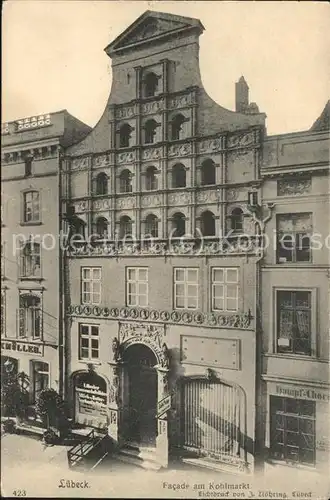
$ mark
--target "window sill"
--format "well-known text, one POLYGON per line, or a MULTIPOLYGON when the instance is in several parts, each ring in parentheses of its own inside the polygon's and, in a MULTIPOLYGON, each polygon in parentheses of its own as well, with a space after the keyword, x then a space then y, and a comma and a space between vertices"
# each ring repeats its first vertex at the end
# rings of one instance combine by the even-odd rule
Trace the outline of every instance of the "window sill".
POLYGON ((27 336, 21 337, 15 336, 17 337, 10 337, 10 339, 18 341, 31 342, 42 343, 44 342, 42 338, 36 338, 27 336))
POLYGON ((322 362, 321 358, 320 360, 316 355, 304 355, 300 354, 280 353, 264 353, 263 356, 268 357, 269 357, 290 359, 291 360, 296 359, 306 361, 311 361, 322 362))
POLYGON ((297 261, 293 262, 291 261, 285 262, 281 262, 277 261, 276 264, 276 265, 292 267, 290 266, 309 266, 314 263, 311 261, 297 261))
POLYGON ((26 222, 21 221, 20 224, 22 226, 38 226, 44 224, 40 221, 36 221, 26 222))
POLYGON ((84 359, 78 359, 78 362, 82 364, 89 365, 89 364, 98 365, 102 365, 102 362, 98 360, 84 359))
POLYGON ((38 281, 40 282, 44 280, 44 278, 43 277, 31 276, 20 276, 19 279, 21 281, 38 281))

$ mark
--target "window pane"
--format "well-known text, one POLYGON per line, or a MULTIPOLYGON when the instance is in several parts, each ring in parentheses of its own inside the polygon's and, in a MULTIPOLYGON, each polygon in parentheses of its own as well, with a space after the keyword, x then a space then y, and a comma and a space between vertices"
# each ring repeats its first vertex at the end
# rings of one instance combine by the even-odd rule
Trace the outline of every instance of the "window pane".
POLYGON ((220 282, 224 282, 224 270, 222 269, 213 269, 213 281, 220 282))
POLYGON ((101 278, 101 269, 99 268, 94 268, 93 271, 93 279, 98 280, 102 279, 101 278))
POLYGON ((226 277, 226 281, 228 282, 235 283, 238 281, 238 273, 236 269, 227 269, 226 277))
POLYGON ((187 305, 188 309, 193 309, 197 308, 197 298, 193 297, 188 297, 187 305))
POLYGON ((99 353, 98 349, 92 349, 92 358, 95 359, 99 357, 99 353))
POLYGON ((147 305, 147 296, 145 295, 140 295, 139 298, 139 305, 142 307, 146 307, 147 305))
POLYGON ((138 277, 139 281, 147 281, 147 270, 145 269, 139 269, 138 277))
POLYGON ((197 295, 197 286, 195 285, 187 285, 187 291, 188 297, 196 297, 197 295))
POLYGON ((90 279, 91 275, 91 270, 88 268, 83 268, 82 271, 84 280, 85 279, 90 279))
POLYGON ((88 335, 88 326, 84 325, 81 325, 80 328, 81 333, 84 335, 88 335))
POLYGON ((299 400, 291 399, 292 398, 288 398, 284 401, 286 401, 286 406, 285 410, 287 413, 298 414, 299 414, 299 400))
POLYGON ((176 307, 179 308, 184 308, 184 297, 180 296, 177 296, 176 299, 176 307))
POLYGON ((81 350, 81 357, 84 358, 88 358, 88 350, 89 349, 83 348, 81 350))
POLYGON ((229 311, 236 311, 237 309, 237 299, 233 299, 227 298, 226 305, 226 309, 229 311))
POLYGON ((287 417, 286 420, 286 426, 288 431, 291 431, 298 432, 299 428, 299 422, 298 417, 287 417))
POLYGON ((176 294, 177 296, 181 295, 179 296, 184 296, 185 294, 185 285, 183 284, 177 284, 176 287, 176 294))
POLYGON ((137 290, 137 286, 136 283, 128 283, 128 294, 131 295, 136 294, 137 290))
POLYGON ((136 278, 136 273, 135 269, 128 269, 128 279, 131 280, 135 280, 136 278))
POLYGON ((84 337, 82 338, 81 339, 81 345, 82 347, 86 347, 86 349, 89 345, 89 339, 84 337))
POLYGON ((226 294, 228 298, 234 298, 236 299, 238 295, 238 290, 237 285, 227 285, 226 290, 226 294))
POLYGON ((224 310, 224 299, 222 298, 215 298, 213 302, 213 309, 218 310, 224 310))
POLYGON ((97 350, 98 346, 98 341, 99 343, 98 339, 94 338, 92 338, 91 341, 91 347, 95 349, 96 348, 97 350))
POLYGON ((145 283, 139 283, 139 295, 146 295, 147 293, 147 284, 145 283))
POLYGON ((315 402, 306 400, 301 400, 300 409, 300 414, 303 415, 311 416, 315 417, 315 402))
POLYGON ((213 288, 214 297, 219 298, 223 298, 224 296, 224 285, 214 285, 213 288))
POLYGON ((188 269, 187 276, 187 281, 191 283, 197 283, 197 281, 198 271, 196 270, 188 269))
POLYGON ((184 281, 185 275, 184 270, 182 269, 175 269, 175 280, 178 281, 184 281))
POLYGON ((92 326, 91 329, 91 334, 94 335, 98 335, 99 331, 97 326, 92 326))

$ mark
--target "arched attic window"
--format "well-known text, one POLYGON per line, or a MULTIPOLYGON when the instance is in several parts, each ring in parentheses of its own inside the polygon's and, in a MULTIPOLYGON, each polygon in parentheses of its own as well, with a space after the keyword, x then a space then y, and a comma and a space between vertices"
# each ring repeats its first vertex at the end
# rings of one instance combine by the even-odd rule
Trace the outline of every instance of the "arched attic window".
POLYGON ((147 73, 144 79, 144 93, 145 97, 150 97, 154 96, 157 91, 158 85, 158 78, 156 74, 152 72, 148 72, 150 73, 147 73))
POLYGON ((127 237, 132 236, 132 221, 130 217, 125 215, 120 218, 119 227, 119 235, 120 239, 123 239, 127 237))
POLYGON ((158 237, 158 220, 157 216, 153 214, 149 214, 146 218, 145 225, 145 234, 146 236, 150 236, 156 238, 158 237))
POLYGON ((215 222, 215 218, 214 214, 210 211, 206 210, 208 211, 203 212, 201 216, 201 231, 203 236, 215 236, 216 232, 215 222))
POLYGON ((230 225, 232 232, 237 233, 242 233, 243 229, 243 221, 244 217, 243 212, 241 208, 237 207, 232 210, 230 217, 230 225))
POLYGON ((152 166, 149 166, 146 171, 146 190, 149 191, 156 190, 158 187, 157 171, 156 167, 152 166))
POLYGON ((103 172, 102 172, 98 174, 96 178, 96 188, 95 186, 96 195, 106 195, 108 192, 108 179, 107 175, 103 172))
POLYGON ((172 186, 173 188, 177 188, 186 187, 186 170, 183 164, 175 164, 172 170, 172 186))
POLYGON ((127 169, 126 169, 122 171, 119 178, 120 180, 120 192, 123 193, 127 193, 132 192, 132 176, 131 172, 127 169))
POLYGON ((122 147, 128 147, 130 146, 131 134, 133 129, 132 128, 129 124, 126 123, 122 125, 119 130, 119 146, 122 147))
POLYGON ((212 185, 216 184, 216 174, 215 165, 213 161, 209 159, 203 162, 201 168, 201 185, 212 185))
POLYGON ((149 119, 151 120, 147 120, 144 126, 144 135, 145 141, 144 139, 145 144, 150 144, 155 142, 156 129, 158 125, 157 122, 153 119, 149 119))
POLYGON ((170 134, 171 140, 177 140, 182 139, 183 125, 183 124, 186 120, 184 116, 181 114, 176 114, 171 121, 170 128, 170 134))
POLYGON ((96 233, 99 238, 106 239, 108 236, 108 222, 106 218, 104 217, 98 217, 96 221, 96 233))
POLYGON ((180 212, 178 212, 173 215, 172 222, 172 236, 175 237, 181 237, 185 235, 186 231, 185 223, 186 219, 184 214, 180 212))

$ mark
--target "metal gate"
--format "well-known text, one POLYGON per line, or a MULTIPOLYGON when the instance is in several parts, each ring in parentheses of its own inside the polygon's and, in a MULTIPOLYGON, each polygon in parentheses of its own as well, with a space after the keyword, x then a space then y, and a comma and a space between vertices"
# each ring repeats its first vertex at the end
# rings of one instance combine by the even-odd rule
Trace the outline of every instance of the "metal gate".
POLYGON ((245 402, 241 388, 218 381, 211 381, 199 378, 191 378, 183 381, 182 391, 183 417, 183 427, 182 431, 183 447, 191 451, 195 451, 200 455, 207 456, 219 459, 240 458, 242 446, 242 431, 244 424, 245 402))

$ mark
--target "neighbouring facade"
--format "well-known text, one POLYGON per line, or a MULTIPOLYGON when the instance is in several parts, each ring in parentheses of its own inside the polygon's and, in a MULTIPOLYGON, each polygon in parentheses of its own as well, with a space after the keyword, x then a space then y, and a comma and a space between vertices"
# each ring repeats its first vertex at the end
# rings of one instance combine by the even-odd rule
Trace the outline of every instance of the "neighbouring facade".
POLYGON ((263 203, 271 207, 272 215, 266 226, 266 235, 272 243, 266 250, 261 269, 262 350, 261 403, 264 412, 261 424, 263 429, 267 468, 279 467, 283 465, 320 469, 328 468, 330 444, 329 439, 329 260, 329 119, 330 100, 320 117, 309 131, 266 137, 263 148, 263 161, 261 169, 263 203))
POLYGON ((7 370, 17 373, 24 372, 23 385, 28 394, 31 407, 28 416, 34 421, 33 407, 41 390, 50 386, 62 393, 63 382, 61 378, 63 354, 62 350, 63 324, 61 284, 61 260, 59 240, 61 226, 60 199, 59 183, 63 149, 84 137, 90 128, 72 116, 66 110, 55 113, 35 116, 3 124, 2 129, 1 207, 1 372, 7 370))
POLYGON ((73 406, 73 417, 79 424, 103 428, 119 445, 122 455, 141 454, 147 447, 148 459, 156 467, 167 465, 169 458, 179 456, 197 465, 212 460, 215 466, 253 470, 256 438, 256 358, 258 338, 257 323, 257 265, 259 258, 256 239, 258 227, 251 208, 259 204, 261 155, 265 116, 248 99, 248 87, 243 77, 236 85, 236 112, 228 111, 212 101, 202 86, 198 58, 198 39, 204 28, 198 20, 153 12, 147 12, 105 49, 112 60, 113 79, 110 96, 103 115, 93 131, 82 141, 66 151, 65 172, 66 211, 71 232, 89 239, 88 243, 75 243, 68 252, 66 275, 68 302, 68 394, 73 406), (221 239, 228 231, 231 235, 226 242, 221 239))

